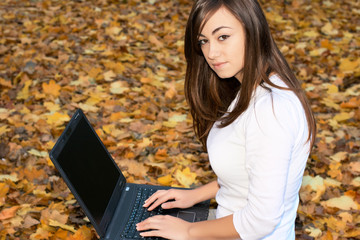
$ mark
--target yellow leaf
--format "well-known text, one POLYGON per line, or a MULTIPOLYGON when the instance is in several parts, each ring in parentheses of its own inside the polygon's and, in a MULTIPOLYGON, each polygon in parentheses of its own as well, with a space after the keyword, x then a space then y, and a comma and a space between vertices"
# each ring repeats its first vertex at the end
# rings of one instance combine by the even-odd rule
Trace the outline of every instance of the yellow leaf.
POLYGON ((97 107, 90 104, 83 103, 79 103, 78 106, 80 108, 84 111, 87 112, 97 112, 98 110, 98 108, 97 107))
POLYGON ((52 219, 49 219, 49 226, 58 227, 60 227, 61 228, 75 233, 77 231, 74 228, 74 227, 64 224, 52 219))
POLYGON ((321 29, 322 32, 327 35, 334 35, 338 34, 338 30, 333 28, 332 24, 328 22, 328 23, 325 24, 321 29))
POLYGON ((7 109, 5 108, 0 108, 0 119, 7 119, 11 112, 7 109))
POLYGON ((10 174, 12 175, 6 174, 4 174, 0 175, 0 181, 5 181, 3 180, 7 179, 13 182, 17 182, 19 180, 15 173, 10 174))
POLYGON ((337 152, 337 153, 329 157, 333 160, 337 162, 340 162, 344 160, 348 157, 348 153, 346 152, 337 152))
POLYGON ((326 178, 324 181, 325 186, 328 187, 340 187, 342 183, 339 181, 335 180, 331 178, 326 178))
POLYGON ((311 51, 310 52, 310 56, 314 57, 319 56, 320 56, 325 52, 328 50, 325 48, 317 48, 319 49, 315 49, 311 51))
POLYGON ((353 61, 348 58, 344 58, 346 59, 341 59, 339 67, 339 69, 343 72, 347 73, 348 72, 354 72, 356 69, 359 70, 360 64, 360 58, 357 58, 359 59, 353 61))
POLYGON ((329 85, 328 88, 327 93, 329 94, 333 93, 337 93, 338 91, 338 87, 337 86, 332 84, 333 85, 329 85))
POLYGON ((23 89, 17 94, 17 99, 20 100, 22 99, 25 100, 29 97, 29 87, 32 83, 32 81, 31 80, 27 80, 24 85, 23 89))
POLYGON ((163 126, 170 128, 172 128, 176 127, 177 123, 177 122, 164 121, 163 124, 163 126))
POLYGON ((1 183, 0 181, 0 206, 3 206, 4 205, 6 201, 6 197, 8 193, 9 189, 9 185, 5 183, 1 183))
POLYGON ((148 138, 143 138, 143 139, 142 143, 139 143, 138 146, 140 148, 144 148, 149 146, 152 145, 152 141, 148 138))
POLYGON ((110 86, 110 92, 114 94, 121 94, 127 91, 128 91, 128 87, 121 81, 115 81, 117 82, 113 82, 110 86))
POLYGON ((109 71, 108 71, 103 74, 104 76, 104 80, 107 81, 112 81, 116 76, 116 74, 111 70, 109 71))
POLYGON ((46 229, 46 226, 42 226, 44 227, 38 227, 35 233, 31 234, 30 238, 31 240, 36 239, 49 239, 49 237, 50 233, 48 229, 46 229))
POLYGON ((308 176, 304 176, 303 179, 302 183, 302 187, 304 187, 309 186, 311 190, 315 191, 316 193, 316 194, 311 200, 315 202, 318 202, 320 199, 321 195, 325 192, 326 188, 325 183, 324 185, 324 180, 322 177, 318 176, 314 177, 308 176))
POLYGON ((320 102, 328 107, 334 108, 336 110, 340 110, 340 105, 336 103, 332 100, 328 98, 323 98, 320 102))
POLYGON ((88 74, 90 78, 96 79, 98 75, 102 72, 102 69, 100 68, 92 68, 89 72, 88 74))
POLYGON ((305 37, 314 38, 318 37, 319 33, 318 32, 314 30, 310 30, 310 31, 303 32, 305 33, 303 34, 305 37))
POLYGON ((48 124, 57 126, 61 125, 66 122, 70 120, 70 119, 69 115, 65 114, 62 114, 58 112, 53 113, 55 114, 49 115, 47 116, 47 120, 46 120, 48 124))
POLYGON ((163 176, 158 178, 157 181, 158 181, 160 185, 166 186, 170 186, 172 181, 172 178, 170 174, 163 176))
MULTIPOLYGON (((64 213, 60 213, 60 208, 59 210, 55 209, 52 209, 49 207, 41 211, 41 217, 40 219, 42 223, 49 224, 51 220, 61 224, 66 224, 66 223, 68 219, 68 215, 64 213)), ((42 191, 40 190, 39 190, 37 191, 42 191)))
POLYGON ((3 125, 5 126, 0 126, 0 136, 9 131, 11 130, 7 128, 7 125, 3 125))
POLYGON ((48 111, 53 112, 59 111, 60 110, 60 106, 59 105, 52 102, 44 102, 44 106, 46 107, 48 111))
POLYGON ((118 74, 122 74, 124 72, 125 68, 124 64, 120 62, 114 63, 116 62, 107 61, 103 63, 105 64, 104 65, 106 69, 109 69, 113 71, 118 74))
POLYGON ((171 116, 168 120, 171 122, 182 122, 186 120, 187 116, 187 114, 175 114, 171 116))
POLYGON ((351 214, 347 212, 343 212, 338 215, 342 218, 343 223, 344 222, 346 222, 351 223, 353 220, 353 218, 351 214))
POLYGON ((108 47, 104 44, 100 44, 102 45, 94 45, 91 50, 96 51, 102 51, 106 50, 106 47, 108 47))
POLYGON ((351 183, 351 185, 355 186, 356 187, 360 187, 360 177, 357 177, 353 179, 351 183))
POLYGON ((123 29, 118 27, 114 26, 116 27, 109 27, 105 29, 105 33, 109 35, 115 35, 115 36, 119 34, 122 30, 123 29))
POLYGON ((315 237, 313 238, 320 237, 322 233, 322 231, 320 229, 312 227, 309 227, 305 229, 306 233, 308 233, 310 237, 315 237))
POLYGON ((48 157, 48 152, 42 151, 41 152, 35 149, 32 149, 27 152, 35 156, 40 157, 48 157))
POLYGON ((124 168, 126 168, 128 172, 129 173, 137 177, 144 178, 146 175, 148 171, 148 167, 146 166, 142 163, 135 160, 126 159, 123 159, 117 163, 124 168))
POLYGON ((113 121, 117 121, 124 118, 125 116, 126 118, 126 113, 122 112, 114 112, 116 113, 112 113, 110 117, 110 120, 113 121))
POLYGON ((178 169, 175 173, 175 177, 177 181, 185 187, 189 188, 190 186, 196 182, 196 173, 191 172, 189 167, 187 167, 183 170, 182 171, 178 169))
POLYGON ((324 184, 324 180, 323 178, 319 176, 313 177, 307 175, 303 177, 302 186, 306 186, 308 185, 310 186, 312 190, 316 191, 321 188, 323 188, 324 184))
POLYGON ((347 196, 341 196, 341 197, 329 199, 329 200, 322 202, 322 205, 333 208, 338 208, 342 210, 352 210, 350 209, 357 210, 358 208, 358 206, 351 197, 347 196))
POLYGON ((347 238, 356 238, 360 236, 360 229, 358 228, 356 229, 355 229, 348 231, 344 234, 343 233, 342 237, 347 238))
POLYGON ((333 119, 337 121, 338 122, 345 121, 351 118, 352 117, 349 113, 345 112, 342 112, 338 114, 336 115, 335 115, 333 119))
POLYGON ((116 128, 114 124, 109 124, 107 125, 103 125, 102 128, 105 133, 110 134, 113 130, 117 129, 116 128))

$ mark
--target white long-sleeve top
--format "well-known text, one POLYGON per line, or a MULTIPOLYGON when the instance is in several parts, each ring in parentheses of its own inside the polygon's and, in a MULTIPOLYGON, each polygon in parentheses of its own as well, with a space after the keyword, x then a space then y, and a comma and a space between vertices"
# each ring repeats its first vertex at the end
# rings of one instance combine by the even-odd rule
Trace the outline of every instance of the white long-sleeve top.
MULTIPOLYGON (((216 200, 218 204, 217 213, 217 218, 233 214, 233 223, 241 238, 245 240, 261 239, 288 240, 295 239, 295 221, 299 200, 298 194, 307 159, 309 155, 308 127, 304 110, 299 100, 292 91, 282 90, 268 86, 272 89, 271 93, 267 90, 259 86, 256 90, 248 109, 231 124, 224 128, 218 128, 216 122, 208 135, 207 145, 210 163, 218 178, 219 190, 216 196, 216 200)), ((284 83, 276 74, 269 79, 277 85, 287 87, 284 83)), ((229 112, 233 109, 237 99, 229 106, 229 112)))

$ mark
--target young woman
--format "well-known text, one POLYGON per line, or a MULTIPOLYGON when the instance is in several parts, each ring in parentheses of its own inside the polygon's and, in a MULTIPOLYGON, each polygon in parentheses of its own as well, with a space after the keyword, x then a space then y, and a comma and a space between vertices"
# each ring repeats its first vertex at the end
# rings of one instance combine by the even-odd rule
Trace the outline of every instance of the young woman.
POLYGON ((142 236, 156 236, 173 239, 295 239, 295 219, 299 200, 298 193, 307 159, 315 137, 316 124, 309 105, 298 81, 290 69, 286 61, 276 46, 261 8, 256 0, 198 0, 194 5, 189 17, 185 35, 185 54, 187 62, 185 85, 185 93, 193 117, 196 134, 208 152, 211 165, 218 180, 192 190, 180 190, 158 191, 145 202, 144 206, 151 210, 160 205, 165 209, 189 207, 201 201, 215 197, 218 204, 215 220, 191 223, 169 216, 157 216, 149 218, 136 225, 142 236), (166 202, 171 199, 175 201, 166 202))

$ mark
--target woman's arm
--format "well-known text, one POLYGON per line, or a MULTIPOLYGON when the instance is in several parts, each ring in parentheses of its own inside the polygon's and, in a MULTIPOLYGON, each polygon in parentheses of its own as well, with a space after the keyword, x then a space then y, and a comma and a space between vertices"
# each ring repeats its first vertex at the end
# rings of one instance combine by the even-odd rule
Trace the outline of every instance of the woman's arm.
POLYGON ((235 228, 233 224, 233 215, 214 220, 191 223, 175 217, 166 215, 160 215, 153 217, 149 218, 142 222, 137 224, 137 231, 147 231, 139 234, 144 237, 154 236, 157 237, 163 237, 169 239, 197 240, 222 239, 239 239, 240 237, 235 228))
POLYGON ((230 215, 225 217, 213 220, 198 222, 191 223, 188 231, 189 237, 189 239, 239 239, 240 237, 233 224, 233 215, 230 215))
POLYGON ((190 207, 198 203, 209 199, 214 198, 219 188, 217 181, 214 181, 207 184, 197 188, 189 190, 174 189, 166 190, 160 190, 155 193, 148 199, 144 203, 143 207, 147 207, 149 211, 154 210, 157 206, 161 205, 161 207, 165 209, 176 208, 185 208, 190 207), (170 200, 174 200, 175 201, 166 202, 170 200))
POLYGON ((192 190, 195 196, 196 202, 197 203, 213 198, 215 198, 216 194, 218 191, 220 187, 219 186, 217 180, 211 182, 199 187, 192 190))

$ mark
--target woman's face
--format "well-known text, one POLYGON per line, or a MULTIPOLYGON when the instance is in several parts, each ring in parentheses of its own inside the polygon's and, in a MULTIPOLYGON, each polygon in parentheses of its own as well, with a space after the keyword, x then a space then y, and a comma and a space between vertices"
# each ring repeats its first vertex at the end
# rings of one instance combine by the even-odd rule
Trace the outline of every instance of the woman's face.
POLYGON ((206 60, 209 65, 216 73, 221 78, 225 78, 236 77, 240 82, 242 79, 242 69, 244 65, 245 37, 244 29, 240 21, 228 11, 225 7, 222 7, 214 13, 205 24, 199 36, 199 43, 206 60))

